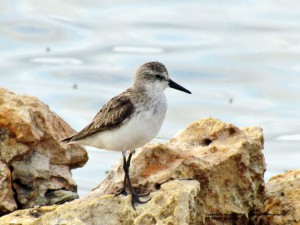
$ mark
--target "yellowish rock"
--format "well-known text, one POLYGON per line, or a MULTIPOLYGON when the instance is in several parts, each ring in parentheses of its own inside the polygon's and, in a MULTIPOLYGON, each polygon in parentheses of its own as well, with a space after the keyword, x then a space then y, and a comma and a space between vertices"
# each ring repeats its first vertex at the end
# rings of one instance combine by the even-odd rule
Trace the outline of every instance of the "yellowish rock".
POLYGON ((293 170, 283 174, 277 175, 271 178, 266 184, 266 197, 263 206, 257 211, 256 211, 252 217, 254 224, 261 225, 265 225, 269 224, 276 225, 300 225, 300 170, 293 170))
POLYGON ((180 181, 176 180, 167 182, 161 186, 161 190, 151 193, 152 200, 147 204, 141 205, 135 211, 130 204, 130 196, 125 197, 109 195, 93 198, 88 201, 84 200, 76 200, 70 203, 67 203, 61 206, 43 207, 37 207, 32 209, 19 211, 13 213, 0 219, 0 224, 26 224, 37 225, 70 224, 74 225, 91 224, 91 220, 95 224, 99 225, 120 224, 150 225, 155 224, 167 225, 172 224, 190 224, 190 221, 197 221, 197 214, 196 207, 200 204, 196 201, 196 197, 199 193, 200 189, 199 183, 195 181, 184 180, 180 181))
POLYGON ((66 145, 59 141, 75 132, 70 126, 57 115, 49 109, 49 107, 34 97, 29 96, 17 95, 5 89, 0 88, 0 161, 6 165, 1 167, 1 174, 9 174, 10 183, 5 183, 8 179, 2 179, 0 174, 0 187, 6 186, 5 191, 0 191, 0 207, 0 214, 15 210, 17 201, 19 208, 27 208, 39 205, 46 205, 53 202, 51 198, 53 196, 59 201, 57 196, 51 195, 53 192, 61 190, 69 191, 69 194, 64 193, 61 200, 73 198, 77 188, 75 183, 72 178, 70 169, 82 166, 88 161, 87 153, 84 148, 74 145, 66 145), (6 197, 16 195, 8 202, 6 197), (11 169, 8 171, 2 169, 5 167, 11 169), (8 195, 6 193, 14 193, 8 195))
MULTIPOLYGON (((198 181, 201 185, 201 190, 199 197, 205 206, 202 210, 208 214, 223 214, 225 215, 234 213, 240 215, 245 215, 246 219, 249 212, 255 206, 260 206, 262 200, 264 187, 263 178, 265 167, 264 157, 262 153, 263 143, 262 129, 257 127, 239 129, 235 125, 225 123, 212 118, 208 118, 194 123, 187 128, 170 141, 164 144, 149 144, 141 149, 132 160, 131 174, 133 185, 143 191, 148 190, 155 191, 158 185, 172 179, 193 179, 198 181)), ((108 176, 90 196, 97 196, 116 192, 122 185, 123 174, 121 164, 111 171, 108 176)))

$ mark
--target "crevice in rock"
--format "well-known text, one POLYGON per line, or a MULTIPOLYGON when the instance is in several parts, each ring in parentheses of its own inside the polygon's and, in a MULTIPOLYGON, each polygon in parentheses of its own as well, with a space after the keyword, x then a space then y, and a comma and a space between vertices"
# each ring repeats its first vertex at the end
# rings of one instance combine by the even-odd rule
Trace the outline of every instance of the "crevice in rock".
POLYGON ((24 184, 18 179, 16 179, 12 181, 12 189, 14 194, 14 198, 17 205, 18 210, 19 209, 23 209, 22 204, 19 200, 16 186, 20 187, 21 188, 25 191, 27 192, 31 192, 33 189, 29 186, 25 184, 24 184))
POLYGON ((208 138, 205 138, 205 140, 204 138, 202 142, 204 146, 207 146, 211 144, 212 142, 212 140, 208 138))
POLYGON ((231 128, 228 129, 229 133, 229 135, 232 135, 236 133, 236 129, 235 129, 231 127, 231 128))
POLYGON ((158 190, 160 190, 161 186, 161 184, 157 183, 155 185, 155 189, 158 190))

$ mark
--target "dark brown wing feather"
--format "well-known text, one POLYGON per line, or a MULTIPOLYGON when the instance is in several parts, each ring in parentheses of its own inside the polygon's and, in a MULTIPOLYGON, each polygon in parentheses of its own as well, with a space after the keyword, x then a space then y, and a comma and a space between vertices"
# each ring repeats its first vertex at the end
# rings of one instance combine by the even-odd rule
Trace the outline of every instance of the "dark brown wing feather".
POLYGON ((102 131, 109 130, 117 127, 125 120, 131 116, 134 110, 134 106, 130 100, 130 96, 131 88, 121 94, 113 98, 105 105, 103 107, 97 114, 89 125, 75 135, 71 137, 67 138, 62 141, 66 142, 70 142, 82 139, 86 137, 102 131))

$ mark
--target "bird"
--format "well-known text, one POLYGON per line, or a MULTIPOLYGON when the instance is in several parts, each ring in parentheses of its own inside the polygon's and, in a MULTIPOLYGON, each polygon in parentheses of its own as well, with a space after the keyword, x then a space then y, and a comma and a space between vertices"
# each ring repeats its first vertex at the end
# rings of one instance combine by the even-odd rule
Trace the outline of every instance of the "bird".
POLYGON ((145 203, 151 200, 143 201, 139 199, 146 194, 138 194, 134 191, 129 174, 130 163, 133 154, 136 149, 141 147, 152 140, 158 133, 163 123, 167 109, 167 102, 164 90, 169 87, 175 89, 191 94, 191 92, 169 78, 169 74, 167 68, 160 62, 155 61, 153 62, 148 62, 140 66, 137 70, 134 77, 132 86, 106 103, 93 119, 86 127, 76 134, 61 141, 71 144, 76 144, 95 147, 101 149, 117 151, 121 151, 123 158, 123 166, 124 174, 123 187, 115 195, 127 195, 126 186, 129 190, 131 195, 131 204, 135 210, 135 203, 145 203), (126 159, 126 152, 130 152, 129 153, 126 159))

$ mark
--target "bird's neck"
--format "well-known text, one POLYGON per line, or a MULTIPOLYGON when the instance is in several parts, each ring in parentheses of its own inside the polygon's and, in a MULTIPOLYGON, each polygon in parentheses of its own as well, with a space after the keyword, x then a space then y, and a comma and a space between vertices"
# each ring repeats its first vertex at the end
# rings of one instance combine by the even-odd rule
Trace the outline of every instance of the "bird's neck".
POLYGON ((157 96, 164 95, 164 91, 149 85, 150 86, 143 85, 145 86, 141 86, 135 87, 133 89, 134 92, 139 94, 139 95, 144 97, 145 98, 152 98, 157 96))
POLYGON ((157 90, 152 88, 148 88, 144 86, 136 88, 132 88, 134 89, 132 90, 138 94, 135 96, 139 96, 137 100, 140 101, 154 102, 159 101, 162 99, 165 99, 164 91, 162 90, 157 90))

